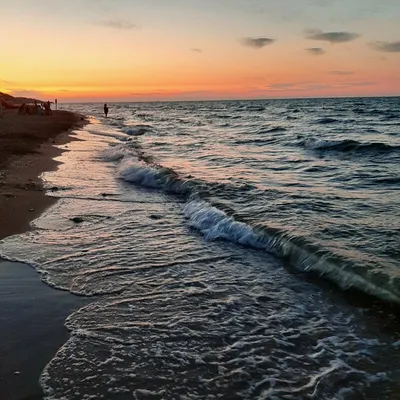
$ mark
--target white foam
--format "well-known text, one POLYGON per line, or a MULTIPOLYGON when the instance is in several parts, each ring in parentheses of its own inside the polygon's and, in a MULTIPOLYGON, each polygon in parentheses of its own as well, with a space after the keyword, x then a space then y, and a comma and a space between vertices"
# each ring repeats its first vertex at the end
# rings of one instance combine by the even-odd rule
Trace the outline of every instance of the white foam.
POLYGON ((228 217, 224 212, 212 206, 205 202, 197 201, 190 201, 184 208, 184 216, 190 220, 190 225, 200 230, 205 236, 209 240, 220 238, 231 241, 257 248, 265 248, 265 244, 261 243, 257 236, 249 226, 244 223, 236 221, 232 218, 228 217))
POLYGON ((122 159, 121 163, 118 168, 118 176, 125 181, 147 187, 156 188, 160 188, 160 185, 158 181, 160 177, 160 172, 156 169, 140 162, 136 160, 132 157, 126 157, 122 159))
POLYGON ((109 148, 101 152, 100 155, 101 159, 105 160, 106 161, 116 161, 120 160, 124 157, 129 154, 129 152, 127 148, 122 145, 118 145, 109 148))
POLYGON ((341 144, 343 142, 332 141, 320 139, 312 138, 308 138, 303 141, 303 143, 305 148, 310 149, 323 149, 336 146, 341 144))

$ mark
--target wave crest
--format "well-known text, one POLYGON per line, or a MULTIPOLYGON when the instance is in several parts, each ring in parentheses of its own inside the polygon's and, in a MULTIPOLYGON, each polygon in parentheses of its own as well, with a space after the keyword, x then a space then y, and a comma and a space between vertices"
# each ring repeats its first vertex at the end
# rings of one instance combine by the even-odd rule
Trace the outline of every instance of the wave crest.
POLYGON ((300 145, 308 149, 315 150, 337 151, 342 152, 349 152, 353 151, 364 152, 373 152, 394 151, 399 149, 399 146, 392 146, 388 144, 380 142, 371 142, 365 143, 354 140, 348 139, 334 141, 332 140, 327 140, 312 138, 308 138, 300 141, 300 145))
POLYGON ((143 135, 151 130, 153 128, 149 125, 142 125, 138 124, 140 125, 135 125, 127 127, 124 131, 127 135, 134 136, 139 136, 143 135))
POLYGON ((180 179, 177 174, 173 170, 156 165, 150 165, 140 161, 132 156, 128 156, 123 158, 118 168, 118 174, 119 178, 127 182, 146 187, 161 189, 167 192, 178 194, 190 194, 192 182, 180 179))
POLYGON ((100 158, 104 160, 105 161, 118 161, 125 157, 128 153, 128 149, 124 146, 120 145, 116 146, 113 146, 105 150, 100 153, 100 158))
POLYGON ((371 277, 368 270, 335 261, 334 256, 318 249, 314 249, 306 243, 302 244, 299 238, 291 237, 287 234, 267 228, 253 227, 245 223, 236 220, 217 208, 203 201, 193 200, 185 205, 183 211, 185 218, 189 219, 189 224, 203 233, 208 240, 222 239, 238 243, 242 245, 264 250, 289 261, 290 265, 301 271, 313 271, 332 280, 343 289, 355 288, 366 293, 387 301, 400 303, 400 285, 396 285, 396 280, 382 274, 378 280, 375 275, 371 277))
POLYGON ((319 124, 329 124, 338 122, 338 120, 333 118, 326 117, 326 118, 319 119, 317 122, 319 124))
POLYGON ((276 126, 276 127, 271 128, 264 131, 262 132, 265 133, 282 132, 286 131, 286 128, 280 126, 276 126))

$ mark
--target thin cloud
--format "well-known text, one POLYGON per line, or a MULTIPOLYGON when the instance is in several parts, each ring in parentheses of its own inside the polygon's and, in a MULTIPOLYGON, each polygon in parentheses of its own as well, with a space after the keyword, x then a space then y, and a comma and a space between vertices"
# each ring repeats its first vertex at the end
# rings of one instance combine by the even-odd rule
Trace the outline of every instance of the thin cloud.
POLYGON ((135 98, 159 99, 163 98, 164 99, 178 98, 187 99, 196 99, 196 97, 205 95, 213 93, 207 90, 189 91, 167 91, 169 90, 164 91, 160 90, 161 91, 156 91, 147 93, 137 92, 131 92, 128 96, 135 98))
POLYGON ((316 82, 305 81, 303 82, 282 82, 266 86, 269 90, 278 91, 283 91, 283 92, 287 90, 294 91, 320 90, 322 90, 330 87, 329 85, 316 83, 316 82))
POLYGON ((260 49, 266 46, 273 44, 276 40, 271 38, 263 37, 253 38, 255 37, 246 37, 248 38, 243 38, 241 41, 244 46, 249 47, 256 49, 260 49))
POLYGON ((349 86, 352 86, 361 87, 374 85, 377 83, 372 81, 371 81, 369 82, 357 82, 349 84, 349 86))
POLYGON ((162 90, 158 90, 160 91, 148 92, 144 92, 146 93, 140 92, 131 92, 130 94, 131 96, 146 95, 154 96, 161 95, 176 95, 185 94, 200 94, 209 92, 207 90, 189 91, 180 91, 178 90, 174 91, 162 90))
POLYGON ((190 49, 192 52, 201 53, 204 51, 202 49, 198 48, 192 48, 190 49))
POLYGON ((267 86, 271 89, 285 89, 292 88, 298 85, 299 84, 291 83, 276 83, 278 84, 274 84, 267 86))
POLYGON ((316 56, 323 55, 327 52, 322 48, 316 47, 312 47, 314 48, 306 48, 305 50, 309 53, 316 56))
POLYGON ((99 25, 105 27, 122 30, 129 30, 137 28, 137 26, 131 22, 127 20, 121 19, 113 19, 109 20, 104 20, 97 23, 99 25))
POLYGON ((134 96, 139 96, 143 95, 150 96, 155 96, 169 94, 166 92, 159 91, 161 92, 149 92, 145 93, 141 92, 133 92, 129 93, 129 95, 134 96))
POLYGON ((400 41, 392 42, 386 42, 378 41, 370 44, 372 48, 373 48, 378 51, 385 52, 393 53, 400 52, 400 41))
POLYGON ((351 71, 342 70, 338 70, 336 71, 329 71, 329 74, 335 75, 339 75, 344 76, 352 75, 355 73, 351 71))
POLYGON ((287 91, 294 92, 315 91, 319 91, 328 89, 335 90, 339 90, 351 88, 363 87, 372 86, 376 84, 376 82, 369 81, 357 82, 348 82, 348 81, 331 84, 322 83, 316 82, 305 81, 301 82, 282 82, 273 84, 266 86, 267 90, 278 92, 283 92, 287 91))
POLYGON ((328 42, 332 44, 342 43, 351 41, 356 39, 361 36, 356 33, 340 31, 338 32, 324 32, 320 30, 306 30, 306 38, 311 40, 315 40, 328 42))

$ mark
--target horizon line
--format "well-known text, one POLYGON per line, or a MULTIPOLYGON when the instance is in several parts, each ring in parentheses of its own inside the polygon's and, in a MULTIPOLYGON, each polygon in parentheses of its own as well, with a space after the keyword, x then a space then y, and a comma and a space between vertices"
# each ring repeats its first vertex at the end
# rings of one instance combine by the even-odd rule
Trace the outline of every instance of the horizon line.
POLYGON ((79 104, 88 103, 101 104, 108 103, 106 104, 125 103, 150 103, 173 102, 209 102, 232 101, 259 101, 294 100, 331 99, 341 99, 364 98, 393 98, 400 97, 400 93, 396 95, 386 95, 346 96, 332 96, 310 97, 285 97, 263 98, 248 98, 228 99, 224 98, 218 99, 184 99, 180 100, 176 99, 168 100, 127 100, 109 101, 105 100, 101 101, 68 101, 64 102, 57 99, 59 104, 79 104))

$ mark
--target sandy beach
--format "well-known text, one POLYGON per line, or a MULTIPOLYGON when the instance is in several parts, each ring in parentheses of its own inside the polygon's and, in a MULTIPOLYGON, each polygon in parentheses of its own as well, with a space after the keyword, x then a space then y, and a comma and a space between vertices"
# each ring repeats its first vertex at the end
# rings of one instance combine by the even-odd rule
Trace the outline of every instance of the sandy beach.
MULTIPOLYGON (((41 390, 38 383, 39 376, 44 367, 68 338, 68 332, 64 326, 65 318, 88 301, 64 292, 55 290, 42 283, 38 274, 28 265, 0 260, 0 350, 0 398, 5 400, 34 399, 42 398, 41 390)), ((36 218, 48 207, 57 200, 45 195, 40 176, 43 172, 55 169, 58 163, 53 159, 63 152, 53 145, 65 144, 72 140, 70 133, 72 129, 82 126, 85 122, 84 118, 80 115, 64 111, 55 111, 51 117, 18 115, 16 110, 7 110, 0 122, 0 239, 29 230, 31 221, 36 218)))
POLYGON ((54 203, 54 199, 45 195, 39 176, 43 172, 53 170, 58 165, 54 158, 63 152, 52 145, 57 144, 64 144, 71 140, 68 134, 71 129, 83 125, 85 121, 81 115, 76 114, 65 111, 54 111, 51 117, 19 115, 16 110, 6 111, 4 117, 0 121, 0 192, 0 240, 10 235, 20 233, 30 229, 30 222, 37 217, 49 206, 54 203))

